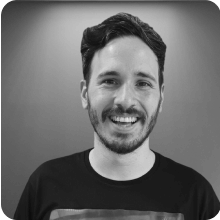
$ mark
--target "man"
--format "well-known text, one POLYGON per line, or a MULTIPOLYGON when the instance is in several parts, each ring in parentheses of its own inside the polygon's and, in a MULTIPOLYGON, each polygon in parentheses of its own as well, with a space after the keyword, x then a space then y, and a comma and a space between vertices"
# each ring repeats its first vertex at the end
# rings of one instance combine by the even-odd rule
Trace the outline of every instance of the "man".
POLYGON ((84 80, 81 81, 81 96, 83 108, 88 110, 89 116, 94 129, 94 148, 82 152, 49 161, 40 166, 31 176, 22 195, 15 214, 15 220, 92 219, 107 219, 192 220, 204 220, 213 218, 219 212, 220 203, 211 186, 205 178, 192 169, 177 163, 149 149, 149 136, 155 125, 158 115, 162 110, 162 105, 164 98, 164 86, 163 75, 166 46, 159 35, 147 24, 142 22, 138 18, 126 13, 120 13, 107 19, 97 26, 87 28, 84 32, 81 46, 84 80))

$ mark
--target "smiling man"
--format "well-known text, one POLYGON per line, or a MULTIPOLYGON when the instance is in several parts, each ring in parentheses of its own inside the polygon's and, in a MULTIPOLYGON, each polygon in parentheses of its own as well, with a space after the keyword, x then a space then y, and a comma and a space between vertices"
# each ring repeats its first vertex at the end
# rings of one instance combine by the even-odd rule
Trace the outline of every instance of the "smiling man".
POLYGON ((159 35, 155 32, 153 28, 136 17, 125 13, 120 13, 107 19, 97 26, 87 28, 84 32, 81 46, 84 80, 81 81, 81 96, 83 108, 87 110, 94 129, 94 147, 85 151, 49 161, 40 166, 31 176, 24 190, 15 214, 15 219, 19 220, 86 219, 121 219, 170 220, 203 220, 210 219, 217 215, 220 208, 219 201, 208 181, 201 175, 194 170, 165 157, 158 153, 151 150, 149 146, 149 136, 156 123, 158 115, 161 111, 164 98, 164 86, 163 75, 166 46, 159 35))
POLYGON ((163 85, 159 86, 159 70, 157 58, 153 51, 139 38, 135 36, 125 35, 110 41, 106 46, 95 53, 90 67, 91 75, 89 83, 85 80, 81 81, 83 107, 88 109, 90 119, 95 131, 94 144, 94 148, 90 154, 90 160, 93 167, 102 175, 117 180, 127 180, 139 177, 145 173, 152 167, 155 160, 155 155, 149 148, 149 135, 155 124, 163 99, 163 85), (107 158, 108 164, 104 159, 107 158))

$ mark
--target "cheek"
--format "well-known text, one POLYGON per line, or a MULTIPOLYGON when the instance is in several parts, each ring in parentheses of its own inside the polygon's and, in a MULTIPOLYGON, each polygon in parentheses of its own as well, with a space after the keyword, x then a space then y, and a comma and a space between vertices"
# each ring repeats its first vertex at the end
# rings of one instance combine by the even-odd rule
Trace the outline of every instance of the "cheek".
POLYGON ((90 92, 89 93, 89 97, 92 108, 96 109, 97 113, 100 115, 104 109, 108 108, 113 103, 112 100, 112 96, 108 95, 102 92, 92 91, 90 92))
MULTIPOLYGON (((99 105, 103 105, 108 102, 109 98, 110 97, 103 95, 105 94, 99 93, 94 93, 92 94, 91 95, 91 99, 92 99, 94 104, 99 105)), ((94 107, 96 107, 95 105, 94 107)))
POLYGON ((142 102, 142 105, 146 112, 148 116, 149 116, 154 113, 155 113, 156 110, 158 106, 160 100, 160 96, 156 95, 152 95, 150 96, 146 96, 142 99, 146 101, 142 102))

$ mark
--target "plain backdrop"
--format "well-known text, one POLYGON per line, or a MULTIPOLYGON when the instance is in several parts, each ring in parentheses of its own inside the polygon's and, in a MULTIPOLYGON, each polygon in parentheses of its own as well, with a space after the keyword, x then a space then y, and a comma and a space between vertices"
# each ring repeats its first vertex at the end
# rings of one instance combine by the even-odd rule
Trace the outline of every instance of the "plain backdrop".
POLYGON ((108 17, 120 12, 125 12, 133 14, 149 24, 160 34, 167 46, 167 52, 165 64, 165 99, 162 112, 159 117, 156 127, 150 137, 150 148, 176 161, 193 168, 203 175, 212 185, 218 197, 220 198, 220 116, 220 58, 219 54, 220 48, 220 15, 218 7, 214 3, 206 1, 202 2, 195 2, 74 2, 10 2, 4 8, 2 14, 2 172, 2 208, 6 215, 12 218, 21 194, 30 175, 39 165, 48 160, 72 154, 93 147, 93 130, 87 112, 82 109, 80 97, 80 81, 83 77, 82 73, 80 47, 83 29, 98 24, 108 17))

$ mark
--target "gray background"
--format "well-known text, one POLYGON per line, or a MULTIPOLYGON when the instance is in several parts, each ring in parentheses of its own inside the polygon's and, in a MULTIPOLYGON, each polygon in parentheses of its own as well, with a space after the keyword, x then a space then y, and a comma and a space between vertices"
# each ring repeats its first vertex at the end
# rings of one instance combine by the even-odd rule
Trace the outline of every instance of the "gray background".
POLYGON ((82 78, 80 47, 82 33, 85 28, 99 23, 108 17, 122 11, 135 15, 152 26, 161 36, 168 46, 165 67, 165 99, 162 112, 150 139, 150 147, 154 150, 183 164, 192 167, 209 180, 218 196, 220 198, 220 159, 220 119, 219 115, 220 105, 220 60, 219 56, 220 46, 220 14, 216 4, 208 2, 135 2, 126 3, 88 2, 68 2, 64 3, 54 2, 11 2, 6 5, 2 13, 2 207, 5 214, 12 218, 19 199, 26 183, 32 172, 41 164, 47 160, 67 155, 93 147, 93 130, 86 112, 81 107, 79 82, 82 78))

